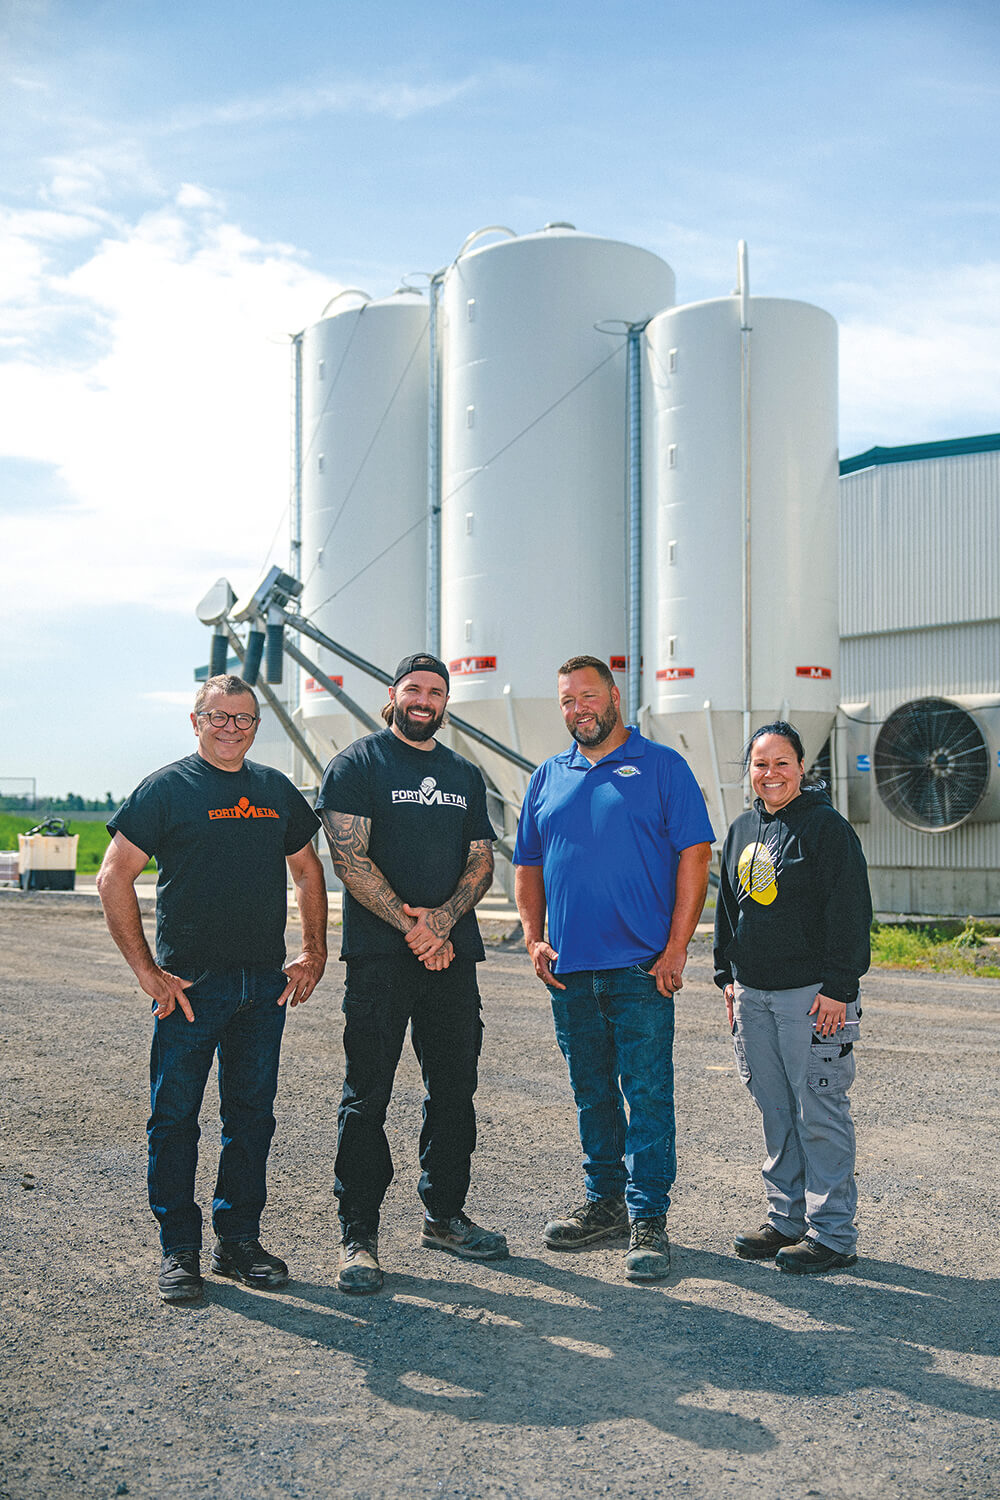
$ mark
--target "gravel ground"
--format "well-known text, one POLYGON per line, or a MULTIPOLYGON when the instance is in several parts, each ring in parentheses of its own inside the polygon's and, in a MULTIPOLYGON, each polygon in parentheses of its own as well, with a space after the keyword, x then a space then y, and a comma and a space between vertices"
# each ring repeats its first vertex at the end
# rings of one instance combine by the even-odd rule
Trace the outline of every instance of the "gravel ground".
MULTIPOLYGON (((544 994, 522 950, 495 945, 480 973, 487 1029, 479 1095, 480 1136, 469 1211, 509 1235, 511 1261, 478 1267, 419 1247, 416 1145, 421 1088, 412 1055, 403 1058, 389 1125, 398 1170, 383 1221, 384 1294, 351 1300, 334 1291, 336 1226, 331 1175, 342 1061, 339 965, 287 1027, 264 1242, 292 1263, 288 1290, 268 1296, 208 1276, 202 1304, 168 1309, 156 1299, 157 1241, 144 1186, 148 1006, 89 903, 6 891, 0 901, 0 1255, 2 1329, 0 1495, 25 1500, 64 1496, 214 1497, 585 1496, 826 1497, 1000 1496, 1000 1251, 997 1233, 998 984, 882 971, 869 976, 854 1106, 859 1138, 859 1265, 850 1273, 802 1280, 733 1258, 730 1234, 761 1220, 759 1121, 734 1072, 706 938, 696 942, 677 1016, 678 1180, 670 1221, 675 1270, 663 1286, 640 1288, 622 1280, 620 1244, 567 1257, 541 1246, 541 1224, 581 1198, 574 1113, 544 994)), ((209 1096, 203 1116, 202 1203, 211 1201, 218 1116, 209 1096)))

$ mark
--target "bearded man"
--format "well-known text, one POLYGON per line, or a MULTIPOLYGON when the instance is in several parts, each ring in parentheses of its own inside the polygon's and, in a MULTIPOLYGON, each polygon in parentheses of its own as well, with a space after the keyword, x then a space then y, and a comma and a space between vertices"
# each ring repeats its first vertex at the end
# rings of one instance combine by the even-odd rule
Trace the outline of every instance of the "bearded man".
POLYGON ((483 1029, 475 966, 485 955, 473 908, 492 884, 494 831, 487 816, 485 784, 477 768, 435 740, 447 703, 451 678, 444 663, 425 652, 401 660, 383 714, 388 729, 357 741, 330 761, 317 802, 336 872, 345 887, 342 956, 348 965, 344 999, 346 1072, 339 1112, 335 1186, 342 1232, 337 1283, 342 1292, 377 1293, 383 1282, 377 1243, 381 1205, 394 1173, 384 1123, 407 1025, 425 1084, 418 1192, 425 1209, 420 1244, 474 1260, 502 1259, 509 1253, 504 1236, 478 1227, 464 1213, 476 1136, 474 1097, 483 1029))
POLYGON ((654 1281, 670 1272, 666 1215, 676 1170, 672 1056, 675 994, 681 987, 688 946, 704 904, 713 833, 702 794, 686 761, 672 749, 648 740, 622 722, 619 691, 607 664, 592 656, 574 656, 558 669, 559 705, 574 744, 534 771, 523 803, 515 847, 516 897, 526 945, 538 976, 549 988, 557 1039, 569 1066, 584 1157, 585 1203, 545 1227, 545 1244, 567 1251, 629 1232, 624 1271, 630 1281, 654 1281))

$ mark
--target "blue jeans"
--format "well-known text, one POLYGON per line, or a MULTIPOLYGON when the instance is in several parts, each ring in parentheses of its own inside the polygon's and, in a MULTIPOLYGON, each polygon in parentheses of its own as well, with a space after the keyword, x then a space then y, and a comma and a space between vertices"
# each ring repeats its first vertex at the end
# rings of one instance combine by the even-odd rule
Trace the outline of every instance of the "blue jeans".
POLYGON ((557 974, 565 990, 549 989, 557 1039, 566 1060, 577 1107, 587 1196, 590 1201, 624 1194, 630 1219, 663 1216, 670 1205, 669 1191, 676 1174, 673 1062, 674 999, 660 995, 644 963, 625 968, 557 974))
POLYGON ((186 992, 196 1018, 190 1023, 179 1008, 155 1023, 150 1060, 151 1115, 147 1126, 149 1203, 158 1222, 164 1255, 183 1248, 201 1248, 202 1216, 194 1197, 199 1135, 198 1115, 215 1054, 219 1057, 218 1075, 222 1129, 220 1158, 213 1207, 213 1226, 220 1239, 256 1239, 266 1198, 266 1161, 275 1126, 273 1110, 285 1009, 276 1003, 288 982, 284 972, 267 967, 203 972, 186 992))

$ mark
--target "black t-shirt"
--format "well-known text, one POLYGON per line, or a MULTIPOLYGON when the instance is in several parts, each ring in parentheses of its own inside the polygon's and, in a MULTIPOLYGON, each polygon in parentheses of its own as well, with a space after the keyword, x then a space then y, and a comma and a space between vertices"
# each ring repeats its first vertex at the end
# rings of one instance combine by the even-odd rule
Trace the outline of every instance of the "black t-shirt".
MULTIPOLYGON (((449 899, 466 867, 471 842, 496 839, 486 811, 485 783, 474 765, 437 742, 429 752, 411 747, 388 728, 357 741, 335 757, 326 768, 316 808, 371 819, 368 854, 398 896, 407 904, 434 907, 449 899)), ((342 957, 347 959, 408 952, 403 934, 370 911, 345 891, 342 957)), ((469 911, 457 922, 450 935, 457 956, 482 960, 484 952, 474 911, 469 911)))
POLYGON ((106 824, 111 835, 117 832, 158 861, 156 962, 186 979, 210 969, 257 966, 281 967, 285 958, 284 935, 287 917, 286 855, 296 854, 313 836, 320 823, 301 794, 281 772, 246 760, 238 772, 222 771, 196 753, 155 772, 140 784, 106 824))

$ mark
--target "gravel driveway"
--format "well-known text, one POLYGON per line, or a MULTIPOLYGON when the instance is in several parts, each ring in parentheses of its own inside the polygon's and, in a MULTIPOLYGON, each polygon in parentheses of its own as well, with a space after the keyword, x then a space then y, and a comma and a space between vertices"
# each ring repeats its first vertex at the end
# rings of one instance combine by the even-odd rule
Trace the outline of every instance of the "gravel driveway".
MULTIPOLYGON (((397 1169, 383 1224, 384 1294, 351 1300, 334 1291, 336 1226, 331 1174, 342 1060, 339 965, 287 1027, 263 1243, 290 1260, 293 1282, 271 1296, 208 1276, 202 1304, 168 1309, 156 1299, 157 1235, 144 1198, 149 1008, 91 905, 71 898, 3 892, 0 896, 0 1302, 2 1309, 0 1496, 31 1500, 63 1496, 211 1497, 584 1496, 825 1497, 1000 1496, 1000 1256, 997 1178, 1000 1012, 996 982, 883 972, 868 977, 854 1106, 858 1132, 860 1262, 852 1272, 799 1280, 732 1256, 731 1232, 761 1221, 759 1120, 735 1073, 706 938, 696 941, 677 1013, 678 1181, 669 1223, 675 1271, 663 1286, 637 1288, 621 1279, 621 1245, 565 1256, 541 1246, 541 1224, 581 1199, 575 1116, 544 993, 522 950, 494 945, 481 972, 486 1029, 470 1212, 509 1235, 512 1260, 478 1267, 419 1247, 416 1147, 421 1091, 413 1056, 404 1055, 389 1123, 397 1169)), ((210 1202, 219 1128, 210 1094, 203 1115, 202 1203, 210 1202)))

